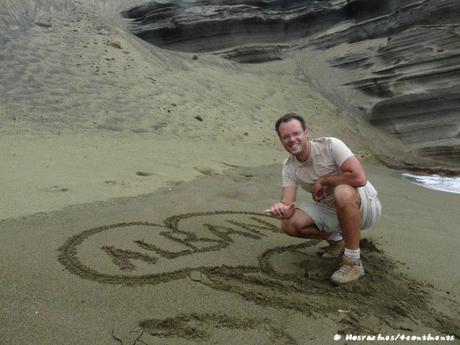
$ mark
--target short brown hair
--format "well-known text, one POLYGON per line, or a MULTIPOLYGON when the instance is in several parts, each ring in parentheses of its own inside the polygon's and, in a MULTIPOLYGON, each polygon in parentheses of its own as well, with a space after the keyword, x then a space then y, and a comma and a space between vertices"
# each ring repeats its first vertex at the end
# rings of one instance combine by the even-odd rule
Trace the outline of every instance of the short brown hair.
POLYGON ((296 113, 292 112, 284 115, 277 120, 275 125, 275 129, 279 137, 280 135, 280 133, 279 128, 282 123, 285 123, 290 121, 294 119, 299 121, 301 125, 303 130, 306 130, 307 128, 305 121, 302 116, 301 116, 296 113))

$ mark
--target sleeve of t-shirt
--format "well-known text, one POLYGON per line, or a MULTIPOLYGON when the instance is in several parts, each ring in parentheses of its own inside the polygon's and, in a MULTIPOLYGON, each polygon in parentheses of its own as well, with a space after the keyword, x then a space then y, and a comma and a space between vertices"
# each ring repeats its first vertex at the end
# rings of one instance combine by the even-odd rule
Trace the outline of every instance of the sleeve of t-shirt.
POLYGON ((282 187, 295 186, 297 185, 297 182, 295 180, 295 176, 293 176, 292 169, 290 169, 288 163, 287 165, 288 161, 287 159, 283 162, 282 179, 282 187))
POLYGON ((348 146, 339 139, 335 138, 329 138, 330 140, 330 148, 332 156, 335 161, 339 167, 341 166, 344 161, 348 158, 353 155, 352 151, 348 148, 348 146))

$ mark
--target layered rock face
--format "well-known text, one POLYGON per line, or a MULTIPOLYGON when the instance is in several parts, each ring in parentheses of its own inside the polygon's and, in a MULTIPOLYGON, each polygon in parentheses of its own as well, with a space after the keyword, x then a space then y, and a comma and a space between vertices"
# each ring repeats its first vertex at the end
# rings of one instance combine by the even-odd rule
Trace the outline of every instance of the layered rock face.
POLYGON ((132 19, 129 30, 158 47, 188 52, 210 52, 243 63, 258 63, 283 58, 303 49, 312 48, 323 50, 331 69, 337 68, 344 72, 346 86, 360 91, 362 97, 347 101, 353 103, 358 115, 367 117, 372 124, 386 129, 401 138, 418 155, 441 162, 460 164, 460 22, 460 2, 456 0, 331 0, 327 1, 297 0, 172 0, 168 1, 154 1, 123 11, 122 16, 132 19))

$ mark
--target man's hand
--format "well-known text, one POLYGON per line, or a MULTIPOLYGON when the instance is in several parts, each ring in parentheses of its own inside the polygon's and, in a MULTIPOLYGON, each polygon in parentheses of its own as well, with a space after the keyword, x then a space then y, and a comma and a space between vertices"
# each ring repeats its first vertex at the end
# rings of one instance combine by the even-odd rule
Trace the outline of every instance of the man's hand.
POLYGON ((317 202, 321 202, 325 201, 327 197, 327 193, 328 187, 327 185, 323 184, 323 178, 321 178, 317 180, 313 187, 313 193, 312 191, 313 200, 317 202))
POLYGON ((280 202, 274 204, 271 208, 264 210, 264 213, 273 217, 280 219, 289 219, 294 213, 296 207, 295 202, 291 203, 290 205, 286 205, 280 202))

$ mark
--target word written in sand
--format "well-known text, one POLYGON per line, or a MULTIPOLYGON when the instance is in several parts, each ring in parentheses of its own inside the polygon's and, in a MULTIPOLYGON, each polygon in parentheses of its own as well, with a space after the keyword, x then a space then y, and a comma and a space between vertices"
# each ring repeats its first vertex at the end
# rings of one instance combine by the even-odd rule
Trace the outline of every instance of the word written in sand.
POLYGON ((259 265, 257 255, 263 253, 267 247, 272 247, 280 231, 276 221, 262 214, 247 212, 222 211, 193 213, 171 216, 164 220, 163 224, 147 222, 133 222, 108 225, 84 231, 70 238, 59 250, 59 261, 71 272, 83 278, 106 283, 132 285, 157 283, 184 277, 193 271, 205 272, 218 267, 255 267, 259 265))

